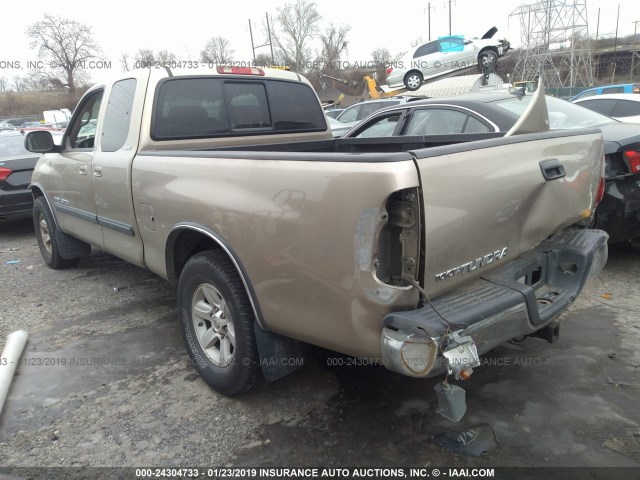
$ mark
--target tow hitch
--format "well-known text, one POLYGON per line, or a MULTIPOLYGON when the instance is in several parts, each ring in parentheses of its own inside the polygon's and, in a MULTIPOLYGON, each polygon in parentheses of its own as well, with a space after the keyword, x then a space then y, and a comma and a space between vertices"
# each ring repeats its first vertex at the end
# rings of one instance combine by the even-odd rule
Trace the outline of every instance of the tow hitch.
POLYGON ((558 340, 559 336, 559 331, 560 325, 558 321, 554 321, 549 324, 543 328, 537 331, 530 335, 532 337, 537 337, 545 340, 549 343, 553 343, 558 340))
MULTIPOLYGON (((473 372, 473 367, 479 366, 480 362, 476 346, 471 337, 467 336, 459 336, 456 332, 446 336, 447 346, 443 353, 446 363, 447 375, 453 374, 457 380, 467 380, 473 372)), ((456 422, 460 421, 466 412, 466 397, 465 390, 458 386, 449 384, 445 377, 445 381, 438 383, 435 387, 438 400, 438 406, 437 413, 452 421, 456 422)))

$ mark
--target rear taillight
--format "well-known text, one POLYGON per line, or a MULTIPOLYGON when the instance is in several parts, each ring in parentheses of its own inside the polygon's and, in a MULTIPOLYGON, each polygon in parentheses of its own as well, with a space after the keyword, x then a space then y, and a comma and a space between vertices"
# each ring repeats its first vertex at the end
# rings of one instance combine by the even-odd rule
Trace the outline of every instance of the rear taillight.
POLYGON ((264 70, 260 68, 246 67, 237 67, 221 66, 217 66, 217 73, 222 74, 230 74, 247 75, 264 76, 265 74, 264 70))
POLYGON ((632 173, 640 173, 640 151, 634 150, 628 150, 624 152, 624 156, 627 160, 629 164, 632 173))
POLYGON ((605 180, 603 176, 600 179, 600 181, 596 198, 594 208, 597 207, 602 200, 604 196, 605 188, 605 180))
POLYGON ((12 171, 11 169, 5 168, 0 167, 0 181, 4 181, 10 174, 11 176, 12 171))
POLYGON ((390 67, 386 69, 386 73, 387 75, 389 74, 393 71, 393 67, 390 67))

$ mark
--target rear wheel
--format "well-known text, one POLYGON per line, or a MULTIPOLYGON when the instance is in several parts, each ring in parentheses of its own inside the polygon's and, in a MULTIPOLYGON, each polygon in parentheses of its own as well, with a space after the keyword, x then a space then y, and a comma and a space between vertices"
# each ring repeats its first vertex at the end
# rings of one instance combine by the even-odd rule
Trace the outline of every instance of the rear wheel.
POLYGON ((245 288, 235 268, 223 251, 217 250, 209 250, 197 254, 188 260, 181 273, 178 288, 178 301, 183 339, 192 363, 201 376, 214 390, 229 396, 235 396, 245 394, 254 388, 259 377, 260 369, 254 331, 255 318, 245 288))
POLYGON ((412 71, 405 76, 404 81, 405 86, 408 90, 413 91, 417 90, 421 85, 423 81, 423 77, 421 73, 417 71, 412 71))
POLYGON ((47 204, 43 197, 38 197, 34 203, 33 218, 36 237, 41 254, 46 264, 53 269, 61 269, 76 266, 81 258, 66 259, 61 256, 60 249, 56 235, 57 228, 55 222, 47 204))

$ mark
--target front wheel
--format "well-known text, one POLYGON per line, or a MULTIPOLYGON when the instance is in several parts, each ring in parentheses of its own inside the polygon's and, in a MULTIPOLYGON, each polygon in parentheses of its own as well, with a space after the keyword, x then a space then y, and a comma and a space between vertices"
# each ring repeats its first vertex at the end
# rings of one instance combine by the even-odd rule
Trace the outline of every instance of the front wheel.
POLYGON ((61 254, 60 246, 56 235, 57 229, 53 216, 46 202, 43 197, 39 197, 34 201, 33 218, 34 226, 37 242, 42 256, 46 264, 53 269, 61 269, 76 266, 79 262, 80 258, 63 258, 61 254))
POLYGON ((196 254, 188 260, 181 273, 178 288, 178 303, 183 339, 192 363, 203 379, 215 390, 225 395, 235 396, 247 393, 256 386, 260 370, 254 330, 255 317, 243 284, 235 268, 223 251, 217 250, 210 250, 196 254))
POLYGON ((492 50, 484 50, 479 56, 478 62, 482 69, 483 73, 489 73, 494 71, 498 60, 498 56, 496 52, 492 50))
POLYGON ((413 71, 408 73, 405 77, 404 82, 406 88, 411 91, 415 91, 421 86, 423 81, 423 77, 421 73, 416 71, 413 71))

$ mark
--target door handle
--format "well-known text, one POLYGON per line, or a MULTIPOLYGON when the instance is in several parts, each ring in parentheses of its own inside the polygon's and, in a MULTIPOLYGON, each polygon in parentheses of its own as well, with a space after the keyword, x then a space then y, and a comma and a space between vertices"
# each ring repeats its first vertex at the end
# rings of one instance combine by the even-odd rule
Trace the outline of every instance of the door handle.
POLYGON ((555 159, 550 159, 548 160, 544 160, 539 163, 543 176, 545 180, 549 181, 562 178, 566 176, 565 168, 559 160, 555 159))
POLYGON ((85 166, 80 166, 79 169, 79 175, 87 175, 87 167, 85 166))
POLYGON ((96 177, 101 177, 102 175, 102 168, 101 166, 98 166, 94 167, 93 175, 96 177))

